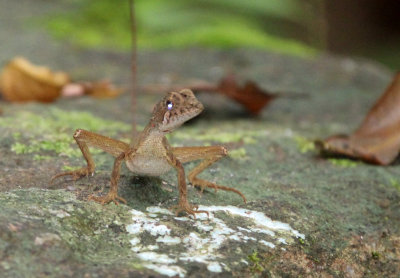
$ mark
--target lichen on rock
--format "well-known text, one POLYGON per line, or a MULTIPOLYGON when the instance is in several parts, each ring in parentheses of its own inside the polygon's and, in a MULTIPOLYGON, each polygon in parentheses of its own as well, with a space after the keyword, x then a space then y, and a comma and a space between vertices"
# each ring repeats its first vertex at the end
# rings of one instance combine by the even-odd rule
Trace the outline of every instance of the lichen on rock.
POLYGON ((200 214, 194 219, 186 217, 176 217, 168 210, 158 207, 148 207, 146 212, 131 210, 133 223, 127 226, 127 232, 134 236, 130 241, 134 254, 143 261, 148 262, 144 266, 167 276, 185 276, 187 265, 191 263, 204 265, 208 271, 217 273, 230 270, 241 264, 249 264, 244 260, 248 257, 245 249, 261 245, 265 248, 274 248, 292 243, 296 236, 304 240, 305 236, 285 223, 271 220, 264 213, 232 206, 199 206, 200 210, 208 211, 211 215, 200 214), (237 247, 231 250, 230 245, 237 247))

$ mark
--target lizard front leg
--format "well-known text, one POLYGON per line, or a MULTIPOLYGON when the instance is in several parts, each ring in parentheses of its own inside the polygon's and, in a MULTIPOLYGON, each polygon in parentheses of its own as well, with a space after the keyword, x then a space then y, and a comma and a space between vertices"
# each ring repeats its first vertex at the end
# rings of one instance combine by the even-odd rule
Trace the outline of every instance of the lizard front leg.
POLYGON ((88 146, 99 148, 112 155, 117 158, 121 153, 125 152, 129 149, 129 145, 123 142, 104 136, 88 131, 81 129, 77 129, 73 136, 83 155, 87 163, 87 166, 73 171, 69 171, 58 174, 52 177, 51 184, 56 179, 63 176, 72 176, 73 180, 76 180, 82 177, 92 175, 94 174, 95 164, 89 150, 88 146))
POLYGON ((111 177, 111 186, 108 194, 104 196, 99 197, 93 195, 89 196, 88 200, 93 200, 102 204, 106 204, 112 201, 113 202, 117 205, 119 204, 118 200, 119 200, 126 204, 127 203, 125 199, 119 196, 118 195, 118 183, 120 175, 120 171, 121 165, 124 160, 126 156, 126 153, 121 153, 115 160, 113 169, 111 177))
POLYGON ((179 198, 178 207, 177 205, 176 213, 177 215, 180 211, 184 211, 192 215, 195 217, 196 212, 197 213, 205 213, 208 215, 207 211, 198 210, 196 206, 190 205, 187 199, 187 188, 184 169, 182 163, 177 159, 176 158, 171 151, 167 154, 168 160, 168 162, 176 169, 178 176, 179 198))
POLYGON ((198 178, 197 179, 197 175, 221 158, 227 155, 227 149, 221 146, 203 146, 199 147, 180 147, 172 148, 172 153, 176 156, 178 160, 184 163, 197 160, 202 160, 199 165, 198 165, 189 173, 188 178, 191 184, 194 186, 200 187, 202 192, 205 187, 224 190, 227 191, 231 191, 241 196, 246 204, 246 199, 244 195, 238 190, 230 187, 220 185, 198 178))

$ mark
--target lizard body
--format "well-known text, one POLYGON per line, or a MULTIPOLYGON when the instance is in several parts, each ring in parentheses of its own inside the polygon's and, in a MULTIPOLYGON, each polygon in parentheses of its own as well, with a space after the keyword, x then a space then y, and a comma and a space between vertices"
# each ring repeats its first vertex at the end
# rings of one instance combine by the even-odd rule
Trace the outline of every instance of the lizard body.
POLYGON ((117 192, 121 165, 124 161, 129 170, 139 175, 158 176, 163 174, 172 169, 176 170, 178 175, 179 197, 177 212, 184 211, 190 214, 201 213, 208 213, 205 211, 201 211, 188 203, 185 172, 182 164, 190 161, 201 160, 200 164, 189 173, 188 178, 192 185, 198 187, 202 190, 206 187, 234 192, 240 195, 246 203, 244 195, 238 190, 228 187, 219 185, 197 178, 197 175, 216 161, 227 154, 227 150, 223 146, 191 147, 171 147, 165 136, 188 120, 198 115, 204 109, 202 104, 198 101, 191 90, 186 89, 179 92, 170 92, 154 107, 152 116, 148 124, 136 139, 132 147, 125 143, 85 130, 79 129, 75 132, 74 137, 87 163, 86 167, 73 171, 64 172, 54 176, 51 181, 62 176, 70 175, 75 180, 85 176, 94 174, 95 165, 88 148, 89 146, 99 148, 116 157, 111 177, 111 187, 109 193, 105 196, 100 197, 92 195, 88 198, 104 204, 112 201, 118 204, 118 200, 126 202, 123 198, 118 196, 117 192))

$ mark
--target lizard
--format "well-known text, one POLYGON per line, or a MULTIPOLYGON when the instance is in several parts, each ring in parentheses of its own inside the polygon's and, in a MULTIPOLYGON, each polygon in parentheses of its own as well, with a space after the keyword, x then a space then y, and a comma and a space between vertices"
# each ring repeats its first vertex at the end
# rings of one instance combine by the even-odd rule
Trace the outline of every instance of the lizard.
POLYGON ((63 176, 71 176, 73 181, 86 176, 94 176, 95 164, 89 150, 89 146, 99 148, 115 157, 111 178, 111 186, 107 195, 101 196, 90 195, 88 199, 103 204, 113 202, 118 205, 120 201, 126 204, 126 200, 118 195, 118 183, 121 165, 124 161, 129 170, 137 175, 154 176, 159 176, 173 169, 177 172, 179 195, 178 205, 176 207, 176 214, 183 211, 195 217, 196 213, 209 213, 203 210, 198 210, 198 206, 192 205, 188 202, 185 172, 183 164, 191 161, 202 160, 188 175, 189 182, 203 192, 204 188, 211 188, 234 192, 242 197, 246 204, 246 197, 238 190, 230 187, 219 185, 197 177, 201 172, 221 158, 227 155, 227 148, 219 146, 172 147, 167 140, 166 135, 180 126, 185 122, 201 113, 204 107, 191 90, 185 89, 178 92, 170 92, 159 102, 154 107, 151 119, 140 134, 136 137, 132 145, 98 134, 82 129, 77 129, 73 136, 87 163, 87 166, 71 171, 62 172, 52 177, 51 184, 56 179, 63 176))

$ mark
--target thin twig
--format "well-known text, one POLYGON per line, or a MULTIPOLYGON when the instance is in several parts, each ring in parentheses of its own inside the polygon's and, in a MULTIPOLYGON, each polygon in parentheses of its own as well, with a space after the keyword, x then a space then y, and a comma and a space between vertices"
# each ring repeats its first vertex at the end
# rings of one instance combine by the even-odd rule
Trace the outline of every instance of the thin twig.
POLYGON ((137 119, 136 115, 137 111, 136 112, 137 104, 137 88, 138 90, 137 81, 137 32, 135 14, 134 0, 129 0, 130 15, 131 47, 131 80, 132 84, 131 93, 131 100, 132 122, 132 137, 131 142, 133 142, 137 135, 137 131, 136 126, 137 128, 136 119, 137 119))

